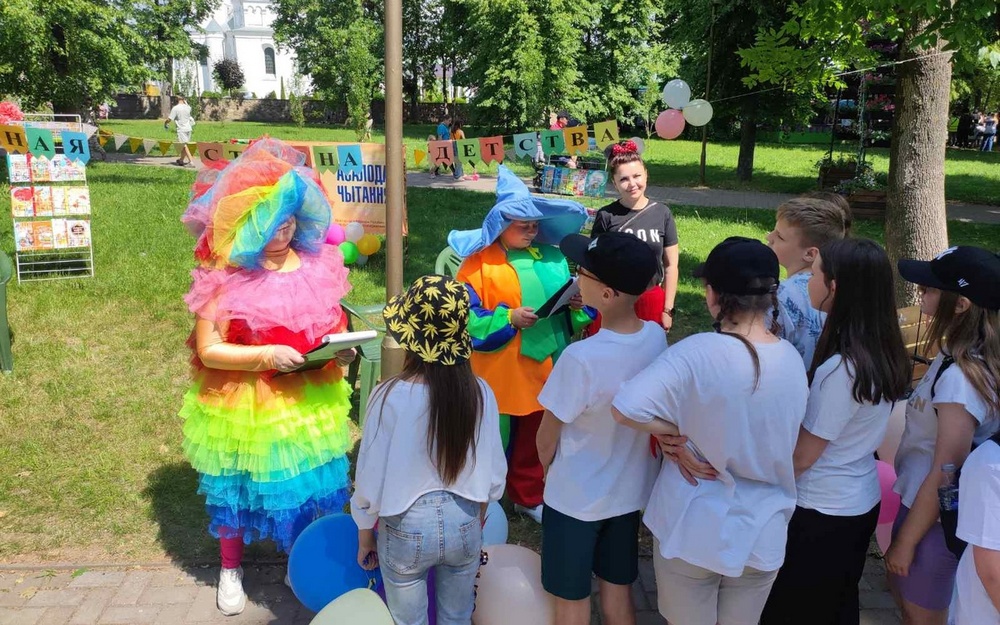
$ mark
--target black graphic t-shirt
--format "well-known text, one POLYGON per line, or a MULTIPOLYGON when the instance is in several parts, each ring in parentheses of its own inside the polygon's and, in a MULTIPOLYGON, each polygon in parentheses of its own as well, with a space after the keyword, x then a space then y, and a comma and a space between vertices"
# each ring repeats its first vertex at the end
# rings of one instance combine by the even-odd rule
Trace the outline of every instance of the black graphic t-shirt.
POLYGON ((633 211, 617 201, 602 208, 596 213, 592 236, 607 232, 624 232, 632 234, 649 245, 657 256, 659 267, 655 283, 661 284, 664 276, 663 255, 664 248, 679 244, 675 222, 670 210, 666 205, 652 201, 641 211, 633 211))

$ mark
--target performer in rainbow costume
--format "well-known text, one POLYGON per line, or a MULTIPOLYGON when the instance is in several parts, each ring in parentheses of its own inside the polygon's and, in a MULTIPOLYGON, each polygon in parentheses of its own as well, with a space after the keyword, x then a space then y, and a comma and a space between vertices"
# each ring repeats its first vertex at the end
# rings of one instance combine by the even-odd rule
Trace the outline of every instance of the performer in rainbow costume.
POLYGON ((596 312, 578 303, 560 314, 536 319, 532 311, 538 309, 570 279, 567 262, 557 246, 566 235, 578 233, 587 218, 585 208, 577 202, 531 195, 526 185, 504 166, 498 167, 497 202, 486 217, 480 230, 450 232, 448 239, 450 247, 464 259, 456 277, 468 286, 472 304, 469 328, 475 350, 471 360, 474 372, 492 387, 501 413, 501 428, 509 427, 509 433, 503 432, 505 445, 509 439, 507 495, 515 504, 515 509, 541 522, 544 471, 538 459, 535 437, 544 411, 537 398, 558 356, 572 336, 594 320, 596 312))
POLYGON ((193 284, 185 299, 197 322, 188 345, 193 349, 194 380, 179 414, 184 421, 184 450, 199 476, 199 492, 206 497, 210 534, 220 539, 222 562, 217 602, 224 614, 239 614, 245 605, 240 564, 244 544, 269 538, 287 552, 297 536, 314 518, 330 511, 341 511, 349 496, 348 470, 350 389, 338 365, 351 360, 354 352, 341 352, 339 361, 316 370, 279 375, 302 362, 301 354, 318 345, 324 335, 345 331, 347 319, 338 302, 350 289, 342 256, 336 247, 322 244, 332 215, 315 172, 303 166, 304 156, 283 142, 267 139, 256 142, 224 169, 201 172, 183 220, 198 240, 194 253, 200 265, 193 272, 193 284))

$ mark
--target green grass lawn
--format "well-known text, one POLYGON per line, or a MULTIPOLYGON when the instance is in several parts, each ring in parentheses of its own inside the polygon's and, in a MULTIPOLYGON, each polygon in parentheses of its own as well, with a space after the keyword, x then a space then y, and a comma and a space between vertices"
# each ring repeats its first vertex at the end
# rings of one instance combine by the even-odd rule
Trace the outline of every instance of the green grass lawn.
MULTIPOLYGON (((746 184, 737 180, 735 172, 739 147, 735 142, 709 143, 706 164, 708 185, 713 188, 791 193, 800 193, 815 189, 818 175, 815 164, 827 153, 824 146, 758 144, 755 153, 755 174, 751 183, 746 184)), ((946 195, 949 200, 1000 206, 1000 151, 986 154, 969 150, 948 150, 946 158, 946 195)), ((322 141, 355 141, 353 132, 342 127, 313 125, 300 128, 293 125, 230 121, 226 122, 199 122, 194 131, 194 141, 223 141, 254 138, 266 134, 282 139, 322 141)), ((699 185, 700 141, 667 141, 654 138, 646 140, 647 150, 645 157, 649 168, 651 185, 689 187, 699 185)), ((161 122, 153 120, 109 120, 101 125, 111 132, 161 140, 174 140, 173 130, 164 130, 161 122)), ((432 125, 406 125, 404 129, 404 140, 407 144, 407 167, 417 169, 413 156, 413 147, 423 144, 434 130, 432 125)), ((871 149, 869 153, 874 169, 879 172, 888 172, 888 149, 871 149)), ((373 130, 373 141, 385 141, 381 128, 373 130)), ((526 166, 515 166, 519 174, 526 175, 529 170, 526 166)), ((481 167, 480 172, 495 172, 495 166, 481 167)), ((477 136, 476 129, 467 129, 470 136, 477 136)), ((854 146, 844 146, 849 152, 854 146)))
MULTIPOLYGON (((92 279, 11 284, 8 291, 10 320, 15 332, 15 373, 0 379, 0 561, 148 561, 170 556, 184 559, 215 558, 218 546, 206 537, 201 497, 195 495, 196 479, 181 453, 181 424, 176 416, 188 379, 188 352, 184 345, 193 323, 181 299, 189 286, 193 242, 179 222, 194 175, 192 171, 101 162, 90 167, 96 276, 92 279)), ((687 275, 720 239, 736 234, 762 238, 774 221, 770 211, 675 207, 682 248, 679 312, 672 339, 710 327, 699 284, 687 275)), ((430 272, 450 228, 476 228, 493 201, 492 195, 471 192, 409 188, 408 192, 410 233, 406 280, 430 272)), ((376 303, 384 298, 384 253, 377 254, 366 267, 352 270, 353 302, 376 303)), ((997 247, 1000 227, 951 223, 951 241, 997 247)), ((537 546, 538 528, 512 517, 513 538, 537 546)), ((0 250, 12 253, 11 220, 0 217, 0 250)), ((880 238, 880 224, 860 223, 860 234, 880 238)), ((0 214, 9 214, 8 193, 0 188, 0 214)))

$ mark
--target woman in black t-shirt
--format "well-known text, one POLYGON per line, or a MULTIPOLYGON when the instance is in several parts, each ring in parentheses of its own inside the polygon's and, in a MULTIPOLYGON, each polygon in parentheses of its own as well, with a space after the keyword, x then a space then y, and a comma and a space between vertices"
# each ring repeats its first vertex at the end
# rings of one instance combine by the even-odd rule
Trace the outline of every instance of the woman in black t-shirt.
MULTIPOLYGON (((678 280, 679 247, 676 226, 671 212, 666 205, 653 201, 646 197, 647 171, 634 142, 628 140, 612 146, 612 156, 609 163, 611 179, 620 196, 619 200, 602 208, 597 212, 592 232, 593 237, 605 232, 619 231, 632 234, 649 245, 661 262, 654 284, 636 301, 635 310, 640 319, 659 322, 667 332, 672 327, 678 280)), ((590 327, 589 333, 595 333, 600 327, 600 317, 590 327)))

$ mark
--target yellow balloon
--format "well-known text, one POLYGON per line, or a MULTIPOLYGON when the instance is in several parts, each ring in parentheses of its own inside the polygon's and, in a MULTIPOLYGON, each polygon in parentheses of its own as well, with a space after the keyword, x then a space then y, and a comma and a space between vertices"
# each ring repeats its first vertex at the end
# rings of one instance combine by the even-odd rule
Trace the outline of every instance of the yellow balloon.
POLYGON ((366 234, 357 242, 357 246, 360 253, 366 256, 371 256, 379 251, 381 244, 379 239, 374 235, 370 234, 366 234))
POLYGON ((329 604, 314 617, 310 625, 393 625, 393 620, 387 607, 376 593, 367 589, 355 589, 342 595, 329 604))

